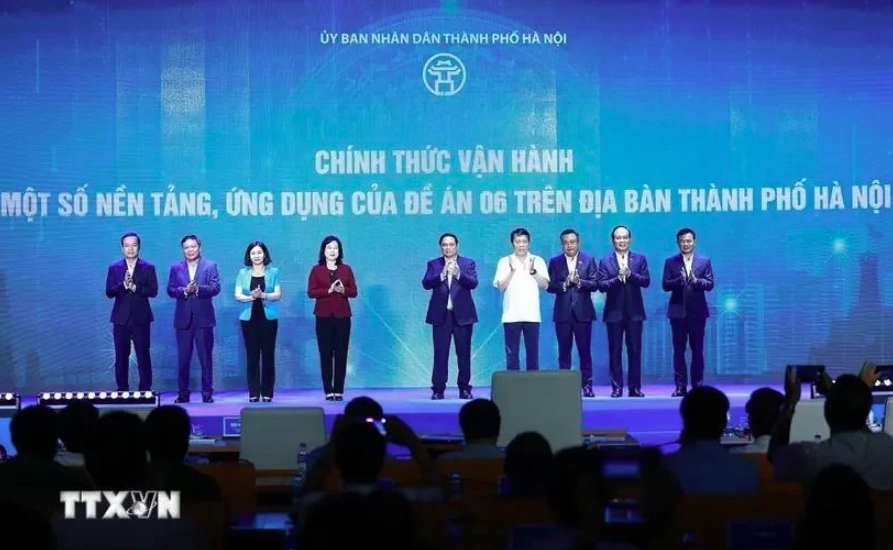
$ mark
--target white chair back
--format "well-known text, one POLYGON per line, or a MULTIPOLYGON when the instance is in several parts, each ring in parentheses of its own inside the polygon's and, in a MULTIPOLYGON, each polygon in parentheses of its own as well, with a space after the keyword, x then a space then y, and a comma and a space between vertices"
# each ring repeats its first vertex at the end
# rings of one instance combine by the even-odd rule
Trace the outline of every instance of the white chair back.
POLYGON ((240 459, 252 462, 257 470, 280 470, 295 469, 297 462, 297 455, 300 444, 305 442, 309 452, 326 442, 324 409, 317 407, 281 407, 277 408, 247 407, 240 411, 241 426, 240 447, 240 459))
POLYGON ((502 421, 498 444, 505 447, 517 434, 529 431, 538 432, 548 440, 554 452, 570 447, 582 445, 582 414, 581 377, 577 370, 554 370, 550 371, 498 371, 493 374, 491 386, 491 400, 499 407, 502 421))

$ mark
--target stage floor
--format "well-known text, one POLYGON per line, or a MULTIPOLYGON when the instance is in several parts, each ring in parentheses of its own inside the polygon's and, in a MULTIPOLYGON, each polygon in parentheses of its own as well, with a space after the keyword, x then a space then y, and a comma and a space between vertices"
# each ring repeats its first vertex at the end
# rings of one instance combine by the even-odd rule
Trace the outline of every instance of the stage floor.
MULTIPOLYGON (((447 390, 446 399, 438 401, 430 400, 431 391, 426 388, 402 388, 398 389, 356 389, 346 394, 344 402, 327 402, 318 390, 288 390, 278 391, 272 403, 249 403, 245 392, 220 392, 215 394, 215 404, 200 403, 200 394, 192 395, 198 401, 185 405, 192 418, 194 430, 209 437, 222 434, 223 417, 238 417, 243 407, 268 407, 320 406, 324 408, 329 425, 343 409, 349 399, 362 395, 369 396, 381 403, 386 413, 400 416, 419 434, 459 434, 458 411, 465 401, 458 399, 458 391, 454 389, 447 390)), ((625 430, 645 445, 660 445, 674 441, 678 436, 681 425, 678 410, 681 399, 670 397, 674 387, 670 385, 653 385, 643 388, 646 398, 610 398, 610 387, 596 387, 597 397, 583 400, 583 430, 625 430)), ((729 398, 732 406, 730 424, 739 425, 745 422, 744 406, 751 392, 760 386, 737 384, 717 385, 729 398)), ((474 390, 475 397, 490 398, 489 388, 481 387, 474 390)), ((162 404, 171 404, 176 397, 175 393, 162 394, 162 404)))

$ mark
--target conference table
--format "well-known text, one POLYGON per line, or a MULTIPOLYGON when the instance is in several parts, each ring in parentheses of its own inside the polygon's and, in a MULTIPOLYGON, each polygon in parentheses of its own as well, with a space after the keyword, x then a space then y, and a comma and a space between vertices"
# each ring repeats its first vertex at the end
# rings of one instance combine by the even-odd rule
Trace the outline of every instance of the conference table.
POLYGON ((284 550, 290 550, 294 547, 293 540, 293 524, 287 512, 258 512, 251 514, 238 514, 233 516, 228 532, 228 550, 253 550, 257 548, 278 548, 284 550))
MULTIPOLYGON (((240 449, 239 438, 208 437, 190 440, 189 455, 196 457, 203 457, 210 461, 238 460, 240 449)), ((582 432, 581 442, 590 447, 615 446, 637 446, 641 444, 625 430, 589 430, 582 432)), ((463 441, 462 434, 418 434, 421 441, 433 455, 456 450, 461 448, 463 441)))

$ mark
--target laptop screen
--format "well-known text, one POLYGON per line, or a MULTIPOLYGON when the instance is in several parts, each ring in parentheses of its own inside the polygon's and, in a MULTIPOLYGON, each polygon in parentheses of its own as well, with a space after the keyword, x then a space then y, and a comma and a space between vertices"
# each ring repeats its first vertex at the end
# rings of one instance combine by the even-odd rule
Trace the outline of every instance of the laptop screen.
POLYGON ((886 402, 881 402, 879 403, 873 403, 869 416, 866 422, 871 431, 876 432, 883 431, 885 416, 886 402))
MULTIPOLYGON (((15 412, 14 410, 7 411, 0 411, 0 444, 5 450, 8 457, 16 456, 16 450, 12 443, 9 427, 10 428, 12 417, 15 412)), ((2 451, 0 451, 0 455, 2 455, 2 451)))

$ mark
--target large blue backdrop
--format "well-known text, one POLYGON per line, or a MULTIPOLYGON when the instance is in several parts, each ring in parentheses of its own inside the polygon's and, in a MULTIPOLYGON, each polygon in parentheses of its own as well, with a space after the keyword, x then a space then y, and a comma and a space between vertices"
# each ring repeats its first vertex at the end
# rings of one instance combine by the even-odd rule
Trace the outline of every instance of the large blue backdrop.
MULTIPOLYGON (((359 283, 347 387, 427 386, 430 382, 430 328, 423 323, 428 296, 420 284, 426 260, 439 254, 436 238, 446 230, 460 235, 460 252, 477 260, 481 284, 475 295, 482 316, 473 338, 473 384, 482 385, 504 364, 500 294, 491 284, 497 260, 510 252, 509 231, 520 225, 531 230, 533 253, 547 257, 560 253, 558 233, 567 226, 579 229, 584 249, 600 257, 610 251, 610 227, 630 224, 634 249, 647 255, 655 280, 681 226, 698 231, 698 250, 712 257, 716 279, 706 350, 708 380, 774 378, 785 363, 821 362, 837 370, 868 359, 893 362, 889 325, 893 268, 890 243, 893 41, 887 14, 824 8, 757 8, 679 3, 492 1, 223 0, 125 9, 113 3, 77 3, 60 12, 7 14, 0 22, 0 387, 45 389, 111 386, 113 355, 108 299, 103 294, 106 265, 120 257, 119 236, 130 229, 142 234, 142 256, 155 263, 163 286, 184 234, 197 233, 221 268, 215 381, 218 388, 243 388, 245 360, 232 291, 247 243, 265 240, 283 277, 277 384, 281 387, 318 387, 318 361, 306 281, 323 235, 339 234, 359 283)), ((643 368, 646 383, 673 376, 664 294, 656 282, 647 292, 643 368)), ((153 356, 159 389, 174 387, 173 301, 163 294, 154 300, 153 356)), ((557 353, 550 318, 551 298, 543 296, 542 364, 554 367, 557 353)), ((607 381, 604 328, 598 323, 594 343, 597 376, 607 381)))

